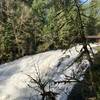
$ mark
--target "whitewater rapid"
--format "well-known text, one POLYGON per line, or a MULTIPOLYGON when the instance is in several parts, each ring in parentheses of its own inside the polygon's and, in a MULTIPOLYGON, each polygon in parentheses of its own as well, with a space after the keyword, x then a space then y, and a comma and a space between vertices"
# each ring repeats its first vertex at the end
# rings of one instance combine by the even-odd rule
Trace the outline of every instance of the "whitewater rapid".
MULTIPOLYGON (((28 75, 37 80, 38 76, 44 83, 44 81, 51 80, 60 81, 65 80, 65 76, 63 75, 72 76, 73 72, 81 81, 83 77, 80 77, 82 73, 84 73, 89 66, 89 62, 85 59, 84 58, 78 67, 78 63, 73 64, 73 65, 66 70, 68 64, 69 64, 77 57, 82 46, 78 45, 78 46, 72 48, 66 51, 67 52, 60 50, 55 50, 42 53, 31 56, 26 56, 12 62, 7 63, 0 65, 0 100, 41 100, 41 96, 39 92, 40 91, 36 84, 32 84, 33 88, 32 88, 27 85, 31 84, 30 82, 30 78, 28 75), (62 62, 59 64, 60 60, 62 62), (81 67, 82 67, 82 71, 81 68, 81 67)), ((55 84, 52 84, 52 81, 51 84, 50 91, 56 92, 59 94, 56 96, 56 100, 67 100, 67 98, 71 91, 73 87, 76 82, 55 84)), ((48 92, 49 86, 48 84, 45 88, 46 92, 47 90, 48 92)), ((98 46, 96 45, 92 45, 92 47, 98 46)))

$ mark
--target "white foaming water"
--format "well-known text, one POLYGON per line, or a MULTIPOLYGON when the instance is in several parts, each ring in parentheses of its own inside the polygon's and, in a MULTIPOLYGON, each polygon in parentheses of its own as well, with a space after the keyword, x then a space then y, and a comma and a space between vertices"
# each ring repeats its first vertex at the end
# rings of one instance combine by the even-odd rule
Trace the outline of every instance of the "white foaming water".
MULTIPOLYGON (((76 50, 81 51, 79 50, 83 47, 78 45, 78 46, 72 48, 64 53, 64 51, 60 50, 50 51, 34 55, 35 56, 27 56, 6 64, 0 65, 0 100, 32 100, 41 100, 41 96, 40 94, 37 90, 40 91, 36 84, 32 84, 32 85, 34 88, 30 88, 27 84, 31 84, 30 81, 30 77, 27 75, 29 75, 35 79, 37 80, 39 76, 43 82, 49 80, 61 81, 65 80, 65 74, 68 76, 72 76, 73 73, 73 71, 77 78, 81 80, 84 78, 79 76, 85 72, 89 65, 89 63, 86 59, 82 60, 81 64, 78 67, 78 63, 73 64, 70 68, 66 69, 68 66, 66 65, 70 64, 78 55, 80 53, 76 50), (62 61, 60 65, 58 67, 59 61, 62 61), (35 89, 34 89, 35 88, 37 89, 36 91, 35 89), (63 59, 63 60, 60 59, 64 58, 63 59)), ((67 97, 68 95, 71 91, 75 83, 75 82, 63 84, 64 83, 56 84, 52 84, 52 81, 51 84, 50 90, 59 94, 56 96, 56 100, 67 100, 67 97)), ((48 84, 45 88, 45 89, 47 92, 49 88, 48 84)), ((92 45, 92 47, 98 46, 96 45, 92 45)))

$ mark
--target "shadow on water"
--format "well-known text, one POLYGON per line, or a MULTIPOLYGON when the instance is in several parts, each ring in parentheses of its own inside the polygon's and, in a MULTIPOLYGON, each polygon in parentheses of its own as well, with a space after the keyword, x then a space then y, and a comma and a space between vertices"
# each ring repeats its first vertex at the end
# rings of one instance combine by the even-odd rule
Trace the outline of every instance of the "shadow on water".
POLYGON ((77 83, 72 90, 69 96, 68 95, 68 100, 88 100, 88 98, 92 97, 90 98, 95 97, 96 97, 96 93, 92 88, 91 90, 89 86, 85 84, 77 83))

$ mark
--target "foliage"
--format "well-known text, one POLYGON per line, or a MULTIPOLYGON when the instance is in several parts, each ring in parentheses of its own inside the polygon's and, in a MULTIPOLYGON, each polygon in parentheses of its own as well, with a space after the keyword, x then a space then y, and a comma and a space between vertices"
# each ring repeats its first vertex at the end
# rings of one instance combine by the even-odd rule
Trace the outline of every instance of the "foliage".
MULTIPOLYGON (((25 55, 36 54, 34 53, 42 52, 48 50, 61 48, 59 49, 66 49, 80 41, 80 39, 78 39, 80 31, 79 29, 78 16, 76 12, 76 8, 74 4, 74 0, 26 0, 1 0, 0 7, 0 39, 1 37, 0 44, 0 62, 2 63, 16 59, 25 55)), ((94 3, 99 4, 96 1, 90 4, 83 4, 85 5, 80 4, 80 9, 82 17, 82 20, 84 24, 84 28, 85 34, 93 34, 97 32, 99 32, 99 26, 98 15, 96 18, 93 12, 93 14, 90 13, 87 14, 87 10, 86 8, 95 4, 94 3)), ((90 12, 90 8, 91 9, 94 9, 94 5, 92 8, 90 7, 88 11, 89 12, 90 12)), ((97 4, 96 6, 97 10, 99 9, 97 4)))

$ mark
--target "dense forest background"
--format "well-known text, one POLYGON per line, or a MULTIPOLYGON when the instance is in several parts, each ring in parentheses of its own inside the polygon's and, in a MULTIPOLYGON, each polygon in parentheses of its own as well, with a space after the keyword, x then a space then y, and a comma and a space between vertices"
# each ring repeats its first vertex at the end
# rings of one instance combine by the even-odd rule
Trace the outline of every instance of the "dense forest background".
MULTIPOLYGON (((46 50, 62 49, 66 49, 73 45, 77 44, 77 43, 81 42, 79 38, 80 37, 79 32, 80 30, 78 20, 78 16, 76 12, 76 7, 74 3, 74 0, 0 0, 0 63, 8 62, 20 57, 27 55, 35 54, 41 52, 48 51, 46 50)), ((88 3, 84 2, 82 3, 78 0, 78 2, 80 6, 82 21, 83 25, 83 29, 85 33, 85 35, 100 35, 100 0, 92 0, 88 3)))

